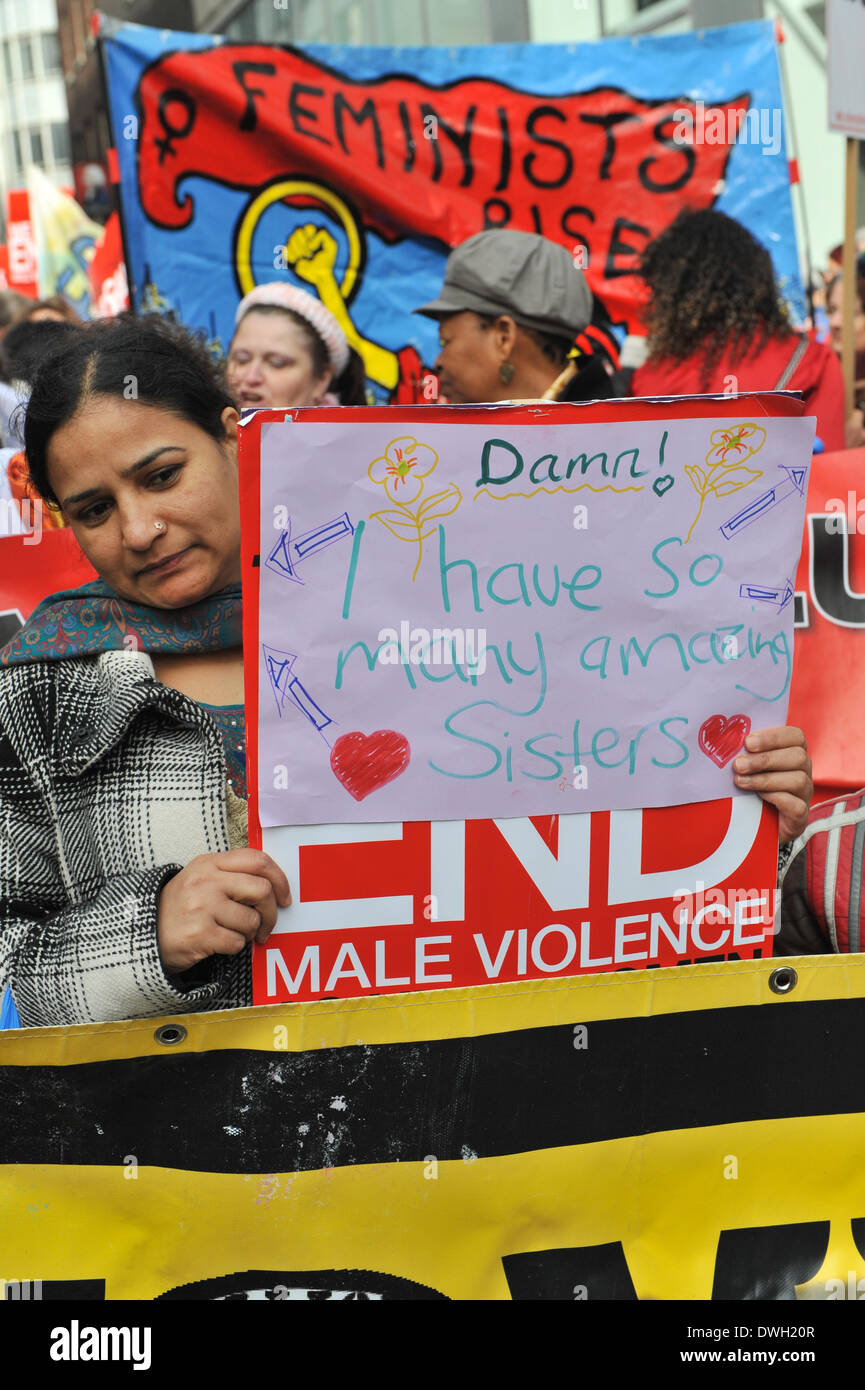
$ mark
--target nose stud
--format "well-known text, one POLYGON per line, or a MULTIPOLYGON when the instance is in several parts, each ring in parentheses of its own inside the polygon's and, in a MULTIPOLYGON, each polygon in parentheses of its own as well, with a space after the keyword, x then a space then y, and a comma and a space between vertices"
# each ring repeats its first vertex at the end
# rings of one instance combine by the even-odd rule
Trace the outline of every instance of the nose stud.
POLYGON ((165 530, 165 523, 162 521, 154 521, 154 529, 161 532, 165 530))

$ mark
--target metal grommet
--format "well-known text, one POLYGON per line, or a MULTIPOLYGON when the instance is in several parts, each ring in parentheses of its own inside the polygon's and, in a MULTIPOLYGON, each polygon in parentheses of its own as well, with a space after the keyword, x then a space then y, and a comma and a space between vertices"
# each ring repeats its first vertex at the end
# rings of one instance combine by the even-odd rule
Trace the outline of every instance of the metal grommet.
POLYGON ((797 971, 790 966, 785 966, 773 970, 769 978, 769 988, 777 994, 783 995, 792 992, 798 981, 797 971))
POLYGON ((180 1043, 185 1040, 188 1031, 181 1025, 172 1023, 160 1026, 154 1031, 154 1039, 159 1043, 166 1046, 172 1046, 180 1043))

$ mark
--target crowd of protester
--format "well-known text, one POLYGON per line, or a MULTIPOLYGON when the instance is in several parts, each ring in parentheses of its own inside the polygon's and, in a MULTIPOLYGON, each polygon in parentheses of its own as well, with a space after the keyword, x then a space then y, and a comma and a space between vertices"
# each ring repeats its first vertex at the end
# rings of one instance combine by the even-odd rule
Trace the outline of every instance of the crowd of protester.
MULTIPOLYGON (((40 505, 47 525, 69 526, 99 579, 43 601, 0 655, 0 986, 8 984, 24 1025, 81 1023, 251 1003, 250 943, 265 941, 291 894, 283 872, 267 854, 247 847, 237 442, 240 409, 366 404, 363 361, 337 320, 317 297, 283 281, 259 286, 240 302, 225 364, 216 364, 204 345, 168 319, 127 315, 83 326, 61 299, 36 303, 0 293, 0 496, 40 505)), ((457 404, 786 389, 801 392, 823 448, 832 451, 865 443, 865 263, 856 262, 856 408, 846 420, 839 354, 842 260, 824 280, 825 343, 817 323, 794 326, 776 284, 770 255, 741 225, 715 211, 685 212, 645 251, 646 331, 619 355, 603 306, 567 249, 535 235, 495 229, 469 238, 448 257, 441 293, 416 311, 438 322, 441 345, 434 367, 442 400, 457 404)), ((730 775, 778 808, 781 841, 793 842, 805 826, 814 785, 803 732, 786 728, 751 733, 730 775)))

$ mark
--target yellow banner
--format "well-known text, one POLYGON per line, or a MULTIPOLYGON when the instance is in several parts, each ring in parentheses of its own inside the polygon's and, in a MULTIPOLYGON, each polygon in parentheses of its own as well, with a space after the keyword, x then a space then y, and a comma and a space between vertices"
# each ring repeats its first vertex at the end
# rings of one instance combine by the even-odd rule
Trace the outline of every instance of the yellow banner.
POLYGON ((6 1297, 339 1299, 845 1299, 865 1296, 865 1108, 860 1060, 865 1007, 865 956, 719 964, 130 1022, 0 1033, 2 1268, 6 1297))

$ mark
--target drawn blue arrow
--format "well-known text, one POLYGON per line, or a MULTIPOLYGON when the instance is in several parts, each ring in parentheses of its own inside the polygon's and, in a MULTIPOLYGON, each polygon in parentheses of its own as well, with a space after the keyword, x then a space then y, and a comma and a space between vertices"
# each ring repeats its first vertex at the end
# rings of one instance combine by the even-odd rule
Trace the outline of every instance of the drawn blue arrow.
POLYGON ((309 721, 319 733, 334 721, 317 704, 296 675, 292 675, 297 659, 297 654, 280 651, 262 644, 262 649, 270 682, 276 702, 278 715, 282 717, 287 703, 291 702, 309 721))
POLYGON ((346 511, 330 521, 306 531, 292 540, 292 528, 293 518, 289 515, 287 528, 283 531, 266 560, 265 565, 272 571, 300 585, 305 584, 296 571, 301 562, 345 537, 354 535, 354 528, 346 511))
POLYGON ((777 483, 754 499, 719 528, 726 539, 731 540, 742 530, 770 510, 795 493, 804 497, 808 468, 804 466, 794 466, 780 465, 780 470, 787 475, 787 481, 777 483))
POLYGON ((775 587, 749 583, 740 585, 739 593, 740 597, 755 601, 776 605, 779 613, 784 609, 794 596, 794 588, 789 578, 783 586, 775 587))

